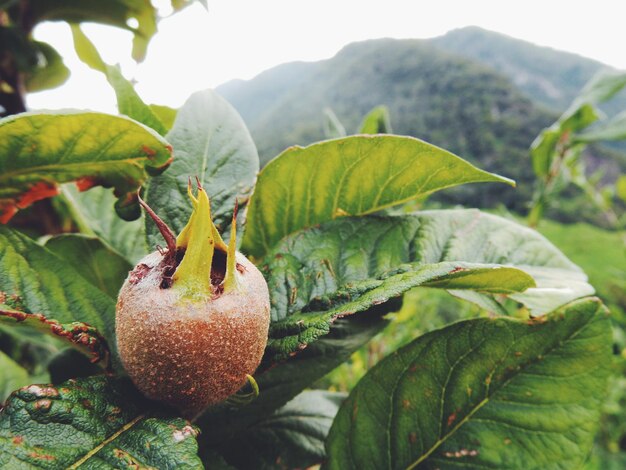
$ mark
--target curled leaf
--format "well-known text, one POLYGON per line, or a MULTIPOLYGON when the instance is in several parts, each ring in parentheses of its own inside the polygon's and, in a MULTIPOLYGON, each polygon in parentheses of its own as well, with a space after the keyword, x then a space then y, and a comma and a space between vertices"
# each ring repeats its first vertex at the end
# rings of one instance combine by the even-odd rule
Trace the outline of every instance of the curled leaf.
POLYGON ((100 363, 107 370, 110 366, 110 352, 106 340, 94 327, 82 322, 72 322, 63 324, 56 320, 47 318, 42 314, 26 312, 20 309, 13 308, 5 303, 16 305, 17 299, 13 298, 6 302, 7 297, 4 293, 0 293, 0 299, 4 303, 0 305, 0 324, 19 324, 59 338, 66 341, 89 357, 92 363, 100 363))

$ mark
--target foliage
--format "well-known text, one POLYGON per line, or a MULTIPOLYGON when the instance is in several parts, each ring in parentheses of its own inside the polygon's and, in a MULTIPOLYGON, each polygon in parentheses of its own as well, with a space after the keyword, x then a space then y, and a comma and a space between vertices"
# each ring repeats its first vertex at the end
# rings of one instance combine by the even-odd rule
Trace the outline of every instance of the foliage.
MULTIPOLYGON (((389 213, 389 209, 453 186, 477 182, 512 183, 506 178, 480 169, 448 151, 416 138, 377 134, 345 137, 283 151, 258 174, 259 158, 249 132, 234 108, 213 91, 197 91, 177 112, 146 105, 116 68, 104 63, 81 30, 74 26, 75 45, 82 59, 103 73, 116 92, 121 117, 74 111, 17 114, 0 120, 4 223, 0 230, 0 332, 1 392, 17 387, 0 411, 0 467, 101 468, 134 467, 179 468, 297 468, 323 464, 329 468, 388 466, 515 466, 524 461, 538 467, 581 466, 588 456, 598 424, 611 369, 611 327, 605 309, 580 269, 537 232, 500 217, 468 209, 389 213), (212 199, 216 222, 223 231, 242 206, 238 221, 245 226, 241 249, 254 257, 270 288, 271 320, 265 354, 254 378, 261 393, 247 404, 241 397, 207 408, 190 423, 165 405, 147 400, 125 376, 116 347, 115 294, 123 273, 160 240, 134 209, 140 191, 168 225, 180 231, 190 210, 185 198, 190 178, 196 176, 212 199), (347 395, 310 389, 383 330, 405 294, 418 287, 436 289, 472 302, 484 317, 448 324, 461 315, 438 318, 435 329, 412 339, 364 375, 347 395), (52 207, 63 226, 81 232, 37 239, 29 237, 9 215, 33 202, 37 205, 60 191, 52 207)), ((117 25, 129 15, 140 16, 134 52, 140 53, 153 30, 153 16, 143 2, 113 2, 108 9, 96 4, 69 2, 66 17, 55 9, 61 2, 33 2, 49 19, 96 20, 117 25)), ((386 112, 379 107, 366 117, 360 129, 365 133, 389 129, 386 112)), ((460 72, 470 66, 458 63, 459 77, 439 84, 442 95, 467 83, 460 72)), ((421 318, 416 305, 403 315, 421 318)))
POLYGON ((537 177, 537 184, 528 222, 534 227, 539 222, 555 194, 570 184, 575 184, 585 191, 598 207, 611 215, 614 225, 618 222, 617 216, 612 210, 612 201, 611 196, 598 191, 593 183, 588 179, 584 161, 581 157, 588 143, 601 141, 626 139, 626 122, 623 113, 592 127, 601 116, 597 105, 610 99, 626 86, 626 72, 602 72, 589 81, 580 94, 558 120, 548 128, 544 129, 531 146, 531 154, 534 171, 537 177))

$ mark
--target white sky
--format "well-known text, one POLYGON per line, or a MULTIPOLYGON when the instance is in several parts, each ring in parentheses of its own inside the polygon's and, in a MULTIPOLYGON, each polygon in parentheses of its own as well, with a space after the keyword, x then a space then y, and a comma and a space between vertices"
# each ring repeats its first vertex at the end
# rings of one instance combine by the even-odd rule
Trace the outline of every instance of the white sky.
MULTIPOLYGON (((160 22, 159 31, 150 43, 147 59, 137 66, 130 60, 131 34, 116 28, 86 24, 84 30, 95 43, 108 63, 120 63, 127 78, 136 80, 136 87, 145 102, 179 107, 193 91, 217 86, 233 78, 249 79, 262 71, 284 62, 298 60, 313 61, 331 57, 349 42, 382 37, 407 38, 427 38, 441 35, 452 29, 474 25, 539 44, 580 54, 626 70, 626 2, 619 0, 570 1, 554 0, 505 1, 501 0, 441 0, 437 1, 403 0, 209 0, 209 12, 197 4, 160 22)), ((75 55, 68 26, 61 23, 45 23, 35 30, 36 39, 48 42, 60 51, 72 73, 70 80, 58 89, 32 94, 28 98, 29 108, 83 108, 115 113, 115 97, 103 76, 82 64, 75 55)), ((168 6, 168 0, 159 0, 152 3, 168 6)))

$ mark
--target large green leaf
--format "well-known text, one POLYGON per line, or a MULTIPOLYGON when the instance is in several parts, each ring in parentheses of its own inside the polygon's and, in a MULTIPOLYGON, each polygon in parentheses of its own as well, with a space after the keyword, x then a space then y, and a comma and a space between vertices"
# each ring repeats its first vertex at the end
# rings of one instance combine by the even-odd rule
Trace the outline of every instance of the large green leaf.
POLYGON ((144 103, 136 92, 132 83, 123 76, 119 67, 106 64, 93 44, 83 32, 78 25, 71 25, 72 32, 75 49, 80 59, 90 67, 103 73, 114 90, 116 95, 119 112, 153 129, 161 135, 165 135, 167 131, 164 125, 150 107, 144 103))
POLYGON ((324 443, 328 434, 330 427, 342 401, 346 398, 346 394, 315 390, 303 392, 270 416, 261 420, 241 434, 230 440, 219 450, 228 462, 237 468, 264 469, 276 468, 277 463, 281 468, 308 468, 323 461, 325 457, 324 443))
POLYGON ((473 289, 478 291, 505 294, 520 292, 535 286, 534 279, 522 271, 513 268, 494 265, 473 264, 458 262, 445 262, 407 267, 407 271, 378 279, 351 283, 334 294, 313 299, 305 311, 294 313, 285 319, 271 323, 268 342, 265 355, 277 362, 295 354, 328 333, 336 319, 366 311, 376 305, 383 304, 413 288, 420 286, 454 289, 473 289))
POLYGON ((130 119, 98 113, 65 110, 57 112, 25 113, 0 120, 0 221, 5 222, 18 210, 37 200, 54 195, 58 192, 57 183, 76 181, 79 188, 86 189, 98 185, 114 187, 117 198, 116 208, 121 215, 132 218, 140 215, 135 192, 148 176, 163 171, 172 160, 171 148, 165 140, 153 131, 130 119))
POLYGON ((188 421, 180 418, 161 418, 150 415, 145 409, 145 399, 125 382, 100 376, 86 379, 70 380, 57 387, 50 385, 31 385, 18 390, 0 413, 0 467, 4 468, 83 469, 124 468, 197 469, 203 468, 197 455, 196 430, 188 421))
POLYGON ((508 220, 474 210, 441 210, 401 216, 345 218, 299 232, 283 240, 267 258, 263 266, 271 293, 272 321, 267 353, 282 357, 296 352, 329 331, 334 319, 368 309, 419 285, 456 290, 469 289, 485 293, 508 293, 512 297, 527 304, 537 314, 545 313, 573 299, 594 293, 583 272, 540 234, 508 220), (535 276, 536 288, 528 274, 535 276))
POLYGON ((98 236, 114 249, 121 254, 133 265, 148 253, 145 237, 145 229, 143 216, 136 220, 126 221, 117 216, 113 208, 116 199, 110 190, 98 187, 85 192, 80 192, 72 185, 63 185, 62 193, 69 205, 74 219, 83 233, 98 236))
POLYGON ((126 259, 103 244, 100 239, 76 234, 63 234, 51 238, 46 242, 45 247, 72 266, 81 276, 107 294, 113 299, 117 299, 119 291, 132 266, 126 259))
POLYGON ((313 144, 307 147, 291 147, 263 168, 250 203, 242 251, 258 257, 266 253, 283 237, 303 228, 309 227, 343 216, 367 214, 423 196, 444 188, 472 182, 512 182, 505 178, 480 170, 449 152, 412 137, 388 136, 354 136, 313 144))
MULTIPOLYGON (((191 212, 191 206, 187 193, 188 179, 198 177, 210 197, 213 220, 221 232, 230 223, 236 200, 243 204, 252 190, 259 167, 258 155, 252 139, 241 118, 230 104, 210 89, 193 94, 178 112, 174 125, 167 138, 174 148, 176 159, 168 171, 151 180, 147 193, 147 201, 165 222, 178 234, 186 224, 191 212)), ((153 222, 149 221, 146 227, 150 246, 164 243, 153 222)))
POLYGON ((133 46, 133 59, 140 61, 144 59, 149 41, 156 32, 157 28, 157 13, 150 0, 109 0, 105 2, 98 0, 30 0, 29 4, 30 20, 34 22, 47 21, 64 21, 72 23, 92 22, 106 24, 129 30, 134 33, 133 46), (136 25, 131 24, 136 21, 136 25))
POLYGON ((8 314, 0 316, 4 321, 21 322, 28 320, 24 325, 49 329, 54 334, 64 336, 71 341, 79 341, 82 333, 86 333, 85 346, 99 349, 107 346, 93 342, 100 334, 106 338, 109 347, 115 353, 115 301, 83 278, 67 263, 19 232, 0 226, 0 291, 5 299, 10 298, 17 299, 21 308, 14 307, 8 314))
POLYGON ((27 371, 14 361, 7 355, 0 350, 0 407, 10 394, 12 392, 16 389, 29 384, 29 375, 27 371))
POLYGON ((505 318, 476 319, 457 323, 424 335, 375 366, 354 389, 339 411, 328 438, 329 469, 421 468, 534 469, 580 468, 591 448, 611 367, 611 329, 607 311, 597 299, 584 299, 539 320, 524 321, 505 318))

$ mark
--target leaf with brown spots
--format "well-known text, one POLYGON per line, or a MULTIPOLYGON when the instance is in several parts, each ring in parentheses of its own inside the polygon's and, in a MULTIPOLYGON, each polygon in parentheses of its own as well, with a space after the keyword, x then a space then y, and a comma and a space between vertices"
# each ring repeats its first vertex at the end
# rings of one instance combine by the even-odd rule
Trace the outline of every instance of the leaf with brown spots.
POLYGON ((270 291, 272 321, 265 361, 270 362, 283 359, 328 334, 337 318, 359 315, 378 305, 383 308, 389 300, 403 295, 407 290, 420 286, 443 288, 465 298, 472 294, 471 300, 486 299, 499 309, 503 308, 497 301, 503 294, 527 305, 534 315, 541 315, 577 298, 592 294, 593 290, 582 271, 538 233, 511 221, 475 210, 441 210, 394 216, 346 217, 298 232, 285 238, 264 258, 262 263, 270 291))
POLYGON ((146 408, 147 403, 127 381, 99 376, 85 379, 70 380, 57 386, 47 385, 31 385, 22 388, 13 393, 0 413, 0 468, 25 468, 64 469, 119 468, 151 468, 202 469, 196 441, 198 430, 183 418, 159 418, 150 416, 151 411, 146 408))
POLYGON ((570 304, 546 316, 546 321, 540 324, 529 324, 522 320, 503 317, 474 319, 456 323, 422 336, 382 361, 368 372, 353 390, 338 412, 326 443, 328 458, 326 469, 457 469, 580 468, 592 447, 611 370, 611 328, 607 310, 598 299, 588 298, 570 304), (408 401, 415 405, 409 408, 403 405, 408 401), (416 363, 427 367, 414 369, 416 363))
POLYGON ((137 218, 140 214, 135 194, 138 187, 144 184, 149 175, 160 174, 172 162, 172 148, 161 136, 151 129, 129 118, 93 112, 64 110, 54 112, 24 113, 0 120, 0 223, 7 223, 18 210, 27 207, 34 202, 58 194, 58 184, 74 181, 82 191, 97 185, 114 188, 114 193, 118 199, 115 205, 118 214, 126 219, 137 218))
POLYGON ((11 327, 28 327, 67 340, 94 359, 107 364, 110 349, 113 368, 117 366, 115 335, 115 301, 109 296, 88 281, 69 263, 65 261, 23 234, 6 226, 0 226, 0 291, 0 324, 11 327))

